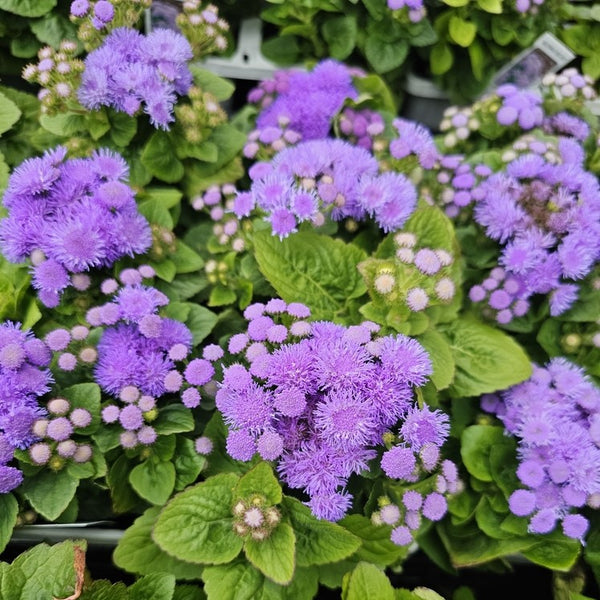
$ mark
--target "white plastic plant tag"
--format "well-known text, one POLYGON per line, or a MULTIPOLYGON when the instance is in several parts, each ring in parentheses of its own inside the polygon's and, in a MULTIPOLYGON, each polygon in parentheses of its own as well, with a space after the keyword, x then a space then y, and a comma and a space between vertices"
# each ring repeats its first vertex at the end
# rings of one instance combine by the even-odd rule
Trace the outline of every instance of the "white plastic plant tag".
POLYGON ((547 32, 536 39, 533 45, 521 52, 499 71, 493 79, 488 89, 490 91, 502 84, 510 83, 521 88, 533 87, 539 83, 546 74, 556 72, 565 66, 575 58, 575 54, 563 43, 551 33, 547 32))

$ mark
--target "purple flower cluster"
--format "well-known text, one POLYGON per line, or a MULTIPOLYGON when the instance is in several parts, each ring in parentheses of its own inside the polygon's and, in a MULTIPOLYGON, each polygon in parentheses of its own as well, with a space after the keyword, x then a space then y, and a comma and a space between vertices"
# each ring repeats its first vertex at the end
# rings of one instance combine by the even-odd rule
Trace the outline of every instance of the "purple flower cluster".
POLYGON ((385 123, 383 117, 379 112, 368 109, 353 109, 348 107, 343 109, 339 116, 339 129, 342 139, 346 139, 353 144, 374 153, 383 151, 387 146, 383 133, 385 129, 385 123))
POLYGON ((233 213, 235 198, 238 192, 234 184, 228 183, 221 186, 214 185, 192 199, 192 206, 195 210, 206 212, 214 223, 212 230, 219 246, 231 248, 236 253, 242 252, 245 248, 245 241, 241 233, 241 223, 239 217, 233 213))
MULTIPOLYGON (((304 305, 274 299, 265 305, 253 304, 244 312, 248 322, 247 332, 231 337, 228 350, 233 355, 244 352, 249 367, 238 361, 226 367, 216 397, 216 404, 229 428, 226 451, 235 459, 247 461, 257 452, 263 459, 276 461, 281 478, 290 487, 302 489, 310 496, 309 506, 316 517, 335 521, 342 518, 350 506, 352 497, 345 489, 349 476, 369 467, 367 463, 376 456, 375 446, 381 444, 383 434, 401 419, 411 415, 413 387, 423 385, 431 371, 431 363, 427 354, 417 341, 401 335, 372 338, 379 327, 373 323, 347 327, 328 322, 305 322, 310 313, 304 305), (297 318, 288 328, 280 322, 289 317, 297 318)), ((419 436, 418 427, 406 435, 419 436)))
POLYGON ((78 443, 73 437, 77 430, 87 428, 92 422, 93 417, 87 409, 79 407, 73 408, 65 398, 57 397, 48 401, 46 406, 48 413, 47 417, 38 418, 33 425, 33 432, 39 440, 30 446, 28 451, 30 458, 35 465, 49 465, 55 471, 65 466, 65 461, 70 459, 77 463, 84 463, 89 461, 92 457, 93 452, 91 446, 85 443, 78 443))
POLYGON ((401 10, 405 8, 407 9, 407 15, 410 22, 416 23, 421 21, 426 15, 426 10, 423 0, 387 0, 387 7, 393 11, 401 10))
POLYGON ((4 198, 4 203, 9 216, 0 223, 0 241, 5 257, 14 262, 21 262, 30 257, 33 265, 33 286, 37 289, 40 300, 49 308, 58 305, 62 292, 71 285, 81 290, 89 286, 89 278, 83 272, 94 268, 111 266, 119 258, 145 252, 151 244, 151 230, 144 217, 138 212, 133 190, 125 183, 128 173, 128 166, 119 154, 103 149, 94 152, 90 158, 65 160, 66 148, 59 147, 39 157, 27 159, 11 175, 4 198))
POLYGON ((113 4, 107 0, 97 0, 91 3, 87 0, 74 0, 71 4, 70 11, 71 15, 77 19, 89 17, 93 27, 98 30, 104 29, 113 19, 115 15, 115 10, 113 4))
POLYGON ((475 220, 484 227, 488 236, 502 244, 500 262, 509 277, 518 284, 517 299, 526 300, 534 294, 549 295, 550 314, 556 316, 567 310, 578 296, 578 285, 573 282, 586 276, 600 257, 600 188, 597 178, 583 168, 584 150, 574 138, 563 138, 558 141, 559 162, 549 162, 542 156, 533 152, 524 153, 508 163, 504 170, 490 176, 474 190, 477 200, 474 211, 475 220))
POLYGON ((561 100, 565 99, 583 102, 595 99, 597 96, 594 86, 594 80, 589 76, 581 73, 575 68, 568 68, 558 73, 547 73, 542 80, 542 84, 545 89, 545 93, 556 99, 561 100))
POLYGON ((28 82, 38 84, 41 88, 38 93, 38 98, 41 102, 41 110, 45 113, 52 114, 59 110, 67 110, 68 103, 76 100, 76 96, 73 81, 84 68, 84 63, 75 57, 77 50, 77 44, 69 40, 62 40, 58 50, 48 46, 41 48, 38 52, 38 64, 29 64, 23 69, 22 76, 28 82))
POLYGON ((433 137, 429 129, 422 125, 416 122, 399 118, 393 120, 393 125, 398 133, 398 137, 393 139, 389 145, 389 150, 392 157, 398 160, 402 160, 408 157, 415 157, 419 165, 424 169, 432 169, 441 156, 437 148, 433 137))
POLYGON ((49 391, 52 378, 48 367, 51 361, 52 353, 46 344, 28 331, 22 331, 18 324, 7 321, 0 325, 0 494, 5 493, 18 486, 22 480, 21 471, 7 465, 12 460, 15 448, 24 449, 37 439, 32 427, 37 418, 44 415, 44 410, 38 405, 38 398, 49 391))
POLYGON ((469 292, 469 297, 472 302, 488 304, 483 311, 484 315, 489 318, 494 319, 501 324, 507 324, 515 317, 522 317, 527 313, 530 307, 522 279, 512 275, 501 267, 496 267, 490 271, 489 276, 480 284, 474 285, 469 292))
POLYGON ((291 76, 295 71, 290 69, 283 69, 274 72, 273 77, 259 82, 258 85, 249 92, 247 98, 248 103, 255 104, 259 111, 263 111, 272 104, 279 95, 287 93, 289 88, 289 80, 291 76))
POLYGON ((170 302, 166 296, 154 288, 138 283, 125 285, 116 291, 111 301, 91 309, 87 312, 87 320, 93 326, 106 326, 97 346, 98 358, 94 373, 96 381, 108 393, 119 396, 123 388, 134 386, 144 394, 156 397, 168 392, 177 392, 182 384, 181 375, 176 371, 174 361, 185 360, 191 348, 192 334, 183 323, 158 315, 158 309, 170 302))
MULTIPOLYGON (((407 546, 413 543, 417 532, 425 519, 435 522, 441 520, 447 512, 447 497, 460 491, 462 486, 456 465, 451 460, 444 460, 439 464, 439 451, 434 444, 422 446, 418 459, 410 451, 409 447, 397 446, 384 454, 386 458, 397 448, 396 452, 405 472, 407 467, 414 469, 409 476, 412 481, 418 479, 417 471, 422 471, 428 478, 427 482, 419 484, 419 489, 409 489, 404 492, 396 505, 386 496, 379 498, 380 509, 372 514, 372 521, 378 525, 392 526, 391 539, 396 545, 407 546)), ((426 423, 426 428, 433 424, 436 429, 444 428, 443 419, 438 416, 434 417, 425 409, 420 419, 426 423)))
MULTIPOLYGON (((454 298, 456 287, 451 275, 450 268, 454 262, 454 257, 449 251, 442 248, 432 248, 419 244, 418 237, 409 232, 399 232, 394 237, 396 248, 396 257, 399 262, 409 267, 412 272, 409 276, 401 277, 405 281, 410 281, 412 285, 406 285, 402 291, 405 295, 405 301, 411 311, 419 312, 436 303, 448 303, 454 298)), ((378 279, 375 279, 375 289, 378 285, 378 279)))
POLYGON ((472 133, 478 130, 480 126, 480 122, 478 118, 475 114, 474 107, 470 106, 464 107, 450 106, 445 110, 439 127, 440 131, 444 133, 443 142, 444 147, 448 149, 454 148, 458 144, 468 139, 472 133))
POLYGON ((524 14, 537 14, 540 6, 544 4, 545 0, 515 0, 515 8, 519 13, 524 14))
POLYGON ((521 129, 526 131, 538 127, 542 124, 544 117, 544 111, 542 105, 542 98, 540 94, 536 92, 528 90, 524 90, 512 84, 503 84, 497 88, 495 93, 501 100, 501 105, 498 109, 496 116, 498 123, 504 126, 510 126, 517 124, 521 129))
POLYGON ((442 156, 426 177, 425 184, 421 186, 422 192, 431 202, 439 205, 444 211, 448 217, 455 219, 465 213, 465 209, 473 204, 475 200, 473 191, 484 177, 491 175, 492 171, 487 165, 483 164, 472 165, 466 161, 463 155, 456 154, 442 156))
POLYGON ((562 357, 552 359, 545 367, 534 366, 533 374, 529 380, 502 392, 499 396, 489 395, 482 398, 482 408, 496 414, 503 422, 507 432, 518 439, 519 466, 516 473, 524 488, 513 492, 508 500, 512 514, 529 518, 529 532, 542 534, 550 533, 559 521, 566 536, 583 540, 589 525, 587 519, 576 510, 587 504, 596 509, 600 505, 600 390, 582 370, 562 357))
POLYGON ((89 54, 85 61, 85 68, 78 94, 80 102, 88 109, 96 110, 103 106, 110 106, 131 116, 135 115, 142 107, 154 126, 166 129, 174 119, 173 112, 177 94, 186 94, 192 83, 192 75, 186 63, 193 57, 190 45, 182 35, 168 29, 156 29, 145 36, 133 29, 123 27, 115 29, 106 38, 102 46, 89 54))
POLYGON ((268 160, 272 158, 274 154, 289 146, 296 144, 302 139, 302 135, 297 131, 289 127, 289 118, 283 116, 278 119, 278 126, 269 125, 252 130, 248 135, 247 141, 243 149, 243 153, 246 158, 258 160, 268 160))
POLYGON ((228 46, 227 34, 230 25, 223 19, 219 17, 217 5, 211 4, 205 4, 200 0, 185 0, 182 4, 183 10, 178 12, 176 19, 177 26, 189 41, 195 58, 201 58, 206 55, 225 51, 228 46))
POLYGON ((253 182, 250 192, 239 193, 235 201, 233 211, 239 217, 248 216, 256 206, 266 212, 274 234, 283 238, 295 231, 298 224, 304 221, 311 221, 315 224, 323 223, 325 212, 335 221, 350 218, 360 222, 370 216, 386 232, 393 231, 401 227, 416 207, 416 191, 414 185, 402 174, 389 172, 378 175, 378 161, 367 151, 338 139, 323 139, 304 142, 279 152, 270 163, 256 163, 250 171, 253 182))
MULTIPOLYGON (((287 119, 288 128, 300 134, 303 140, 321 139, 329 136, 332 120, 342 107, 347 98, 356 99, 358 94, 352 82, 352 76, 358 74, 342 63, 329 59, 318 63, 311 72, 299 71, 291 71, 285 77, 285 86, 275 84, 267 88, 279 91, 278 95, 262 110, 257 119, 257 128, 263 130, 268 127, 279 127, 281 118, 287 119)), ((265 100, 260 92, 250 92, 249 101, 265 100)))

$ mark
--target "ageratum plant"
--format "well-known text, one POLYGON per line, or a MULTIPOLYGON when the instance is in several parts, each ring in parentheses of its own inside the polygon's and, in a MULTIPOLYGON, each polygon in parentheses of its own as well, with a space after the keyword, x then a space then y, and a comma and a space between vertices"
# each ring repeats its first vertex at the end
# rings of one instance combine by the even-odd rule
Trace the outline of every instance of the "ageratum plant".
MULTIPOLYGON (((123 3, 75 1, 70 8, 87 52, 79 55, 75 41, 45 51, 25 71, 39 97, 9 91, 1 98, 11 117, 0 142, 11 168, 3 195, 1 284, 12 294, 0 304, 0 545, 5 548, 15 527, 25 522, 52 523, 118 518, 125 528, 112 556, 134 598, 232 597, 315 598, 327 593, 344 597, 438 597, 431 589, 397 589, 411 553, 461 574, 461 567, 500 568, 516 555, 553 572, 557 594, 595 566, 597 538, 598 248, 582 231, 597 228, 597 120, 586 110, 594 82, 573 71, 557 74, 540 94, 505 85, 468 108, 451 110, 438 138, 420 124, 396 117, 388 90, 377 76, 328 58, 307 70, 280 71, 250 91, 248 103, 231 123, 217 102, 232 91, 227 82, 189 65, 190 48, 218 48, 214 8, 186 1, 181 25, 189 40, 172 31, 141 32, 123 3)), ((84 577, 85 541, 38 547, 0 568, 2 593, 90 597, 125 592, 125 587, 84 577)), ((426 583, 448 598, 454 591, 437 580, 426 583)), ((420 7, 394 7, 418 21, 420 7)))

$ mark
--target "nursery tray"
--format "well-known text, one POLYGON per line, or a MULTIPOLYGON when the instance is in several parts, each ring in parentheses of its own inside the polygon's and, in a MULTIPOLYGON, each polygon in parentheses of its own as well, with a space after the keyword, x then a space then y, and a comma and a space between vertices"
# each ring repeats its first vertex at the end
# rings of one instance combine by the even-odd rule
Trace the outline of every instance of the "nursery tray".
POLYGON ((96 521, 83 523, 27 525, 15 528, 10 542, 17 543, 39 543, 43 542, 54 543, 73 538, 86 539, 90 545, 99 546, 115 546, 123 535, 125 530, 115 528, 115 523, 108 521, 96 521))

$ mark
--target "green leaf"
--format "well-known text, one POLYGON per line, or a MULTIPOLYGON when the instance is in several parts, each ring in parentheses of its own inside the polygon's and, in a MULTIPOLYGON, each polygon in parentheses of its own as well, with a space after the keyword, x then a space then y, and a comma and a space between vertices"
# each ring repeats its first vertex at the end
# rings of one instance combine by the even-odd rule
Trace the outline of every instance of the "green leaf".
POLYGON ((115 144, 120 147, 125 147, 131 142, 137 131, 137 119, 129 116, 127 113, 114 111, 109 111, 108 115, 110 123, 110 137, 115 144))
POLYGON ((238 477, 230 473, 223 473, 185 490, 173 498, 162 510, 153 531, 153 539, 164 551, 178 559, 195 563, 218 564, 230 562, 239 554, 243 544, 242 540, 233 531, 233 523, 231 509, 233 501, 233 490, 238 481, 238 477))
POLYGON ((166 503, 174 488, 175 482, 175 466, 169 461, 157 461, 150 459, 143 462, 132 469, 129 476, 129 482, 138 495, 154 505, 162 505, 166 503))
POLYGON ((198 476, 206 463, 206 458, 196 452, 194 442, 190 439, 179 436, 176 442, 176 449, 173 460, 176 472, 175 490, 178 491, 195 482, 198 476))
POLYGON ((264 579, 262 574, 245 561, 221 566, 211 566, 204 568, 202 576, 205 591, 209 600, 258 600, 262 598, 266 599, 262 594, 264 579))
POLYGON ((296 537, 296 561, 298 566, 322 565, 339 561, 348 557, 356 551, 361 545, 361 540, 356 536, 337 524, 315 518, 308 507, 295 498, 285 496, 283 500, 283 506, 285 513, 289 518, 296 537))
POLYGON ((204 266, 204 261, 201 256, 186 244, 180 240, 177 240, 176 245, 176 252, 172 254, 170 258, 175 264, 177 269, 177 273, 191 273, 196 272, 204 266))
POLYGON ((432 47, 430 54, 429 64, 432 75, 442 75, 450 70, 454 62, 454 56, 452 50, 448 44, 441 42, 439 42, 432 47))
POLYGON ((467 48, 473 41, 477 32, 477 27, 473 22, 467 21, 453 14, 449 21, 449 34, 451 39, 460 46, 467 48))
POLYGON ((282 298, 288 302, 301 301, 309 305, 314 319, 333 319, 338 318, 348 312, 350 299, 358 297, 366 292, 366 287, 356 265, 366 257, 364 251, 350 244, 345 244, 340 240, 310 232, 300 232, 281 241, 268 231, 256 232, 254 238, 255 256, 261 271, 282 298))
POLYGON ((266 58, 274 62, 279 65, 286 66, 291 66, 297 62, 300 56, 300 48, 296 37, 291 35, 284 35, 271 38, 265 41, 261 44, 261 54, 266 58))
POLYGON ((409 44, 407 40, 402 39, 392 42, 383 39, 376 35, 371 34, 367 39, 365 45, 365 55, 371 67, 378 73, 386 73, 402 65, 408 55, 409 44))
POLYGON ((194 421, 193 416, 190 410, 181 404, 172 404, 160 408, 157 419, 152 424, 157 433, 164 435, 174 433, 186 432, 194 430, 194 421))
POLYGON ((193 334, 193 344, 197 345, 205 339, 212 331, 217 321, 217 315, 213 312, 203 306, 194 303, 182 302, 173 302, 166 308, 165 312, 166 316, 179 320, 183 320, 193 334), (182 319, 175 316, 182 309, 187 311, 186 316, 182 319))
POLYGON ((51 133, 62 138, 72 136, 86 130, 88 121, 84 115, 66 112, 68 113, 60 113, 52 116, 44 114, 40 116, 39 121, 42 127, 51 133))
POLYGON ((360 562, 352 572, 346 574, 343 579, 342 586, 342 600, 364 600, 367 598, 370 600, 395 600, 395 591, 386 575, 378 568, 375 565, 364 562, 360 562))
POLYGON ((76 577, 74 565, 75 561, 75 546, 85 552, 86 540, 68 540, 52 546, 43 543, 35 546, 17 557, 7 571, 7 576, 2 578, 0 597, 12 600, 30 600, 58 598, 64 598, 73 594, 75 587, 76 577))
POLYGON ((507 555, 525 551, 536 543, 536 538, 532 536, 513 536, 505 540, 500 540, 486 537, 475 525, 475 529, 469 529, 464 526, 456 527, 447 521, 443 521, 437 525, 437 530, 450 557, 454 567, 463 567, 479 565, 507 555))
POLYGON ((506 46, 514 40, 516 35, 514 28, 510 22, 504 19, 491 19, 491 32, 493 40, 500 46, 506 46))
POLYGON ((502 14, 502 0, 477 0, 477 3, 480 8, 486 12, 492 14, 502 14))
POLYGON ((35 35, 23 33, 17 38, 13 38, 10 43, 10 50, 12 55, 19 58, 33 58, 40 48, 40 44, 35 35))
POLYGON ((458 7, 465 6, 471 1, 469 0, 443 0, 443 3, 449 6, 454 7, 458 7))
POLYGON ((57 0, 0 0, 0 9, 25 17, 39 17, 44 15, 56 6, 57 0))
POLYGON ((234 303, 237 298, 236 292, 231 289, 220 284, 217 284, 211 291, 208 302, 208 306, 213 307, 225 306, 234 303))
POLYGON ((225 101, 231 97, 235 90, 235 85, 230 81, 221 77, 206 69, 202 68, 197 65, 191 65, 190 70, 193 76, 195 84, 203 90, 214 95, 218 101, 225 101))
POLYGON ((53 12, 45 15, 42 19, 30 23, 31 31, 35 34, 38 40, 57 49, 62 41, 67 39, 76 40, 77 36, 77 29, 67 18, 60 14, 53 12))
POLYGON ((95 580, 90 586, 85 588, 78 600, 130 600, 127 588, 124 583, 118 582, 120 583, 113 584, 109 581, 105 580, 95 580))
POLYGON ((282 502, 282 492, 280 484, 275 476, 269 463, 262 461, 255 466, 242 476, 234 490, 234 499, 250 499, 254 496, 262 496, 265 500, 267 505, 276 505, 282 502))
POLYGON ((406 554, 406 549, 396 545, 389 539, 389 530, 384 527, 374 525, 368 518, 358 514, 353 514, 345 517, 339 524, 362 540, 362 545, 352 557, 358 561, 364 561, 372 563, 377 566, 384 567, 393 563, 406 554))
POLYGON ((32 477, 25 479, 21 487, 21 490, 33 508, 47 519, 51 521, 57 518, 68 506, 76 492, 78 484, 78 480, 72 477, 66 470, 56 472, 52 471, 43 471, 32 477))
POLYGON ((493 477, 490 462, 490 452, 492 447, 496 444, 501 444, 504 438, 504 431, 502 427, 481 425, 473 425, 464 430, 461 437, 461 455, 463 463, 469 472, 479 480, 489 482, 493 481, 493 477))
POLYGON ((0 92, 0 135, 9 130, 19 119, 22 113, 16 104, 10 100, 7 96, 0 92))
POLYGON ((16 526, 18 511, 19 513, 18 503, 14 495, 10 493, 6 493, 4 494, 0 494, 0 553, 2 552, 8 543, 12 535, 15 524, 16 526))
POLYGON ((175 589, 175 578, 172 574, 164 573, 152 573, 146 575, 130 586, 128 590, 130 600, 171 600, 175 589))
POLYGON ((429 329, 417 337, 418 340, 423 346, 429 355, 433 365, 433 372, 431 379, 437 390, 447 389, 454 379, 455 367, 454 358, 450 346, 446 337, 434 329, 429 329))
POLYGON ((340 60, 344 60, 351 54, 356 44, 357 28, 356 18, 352 15, 347 15, 328 19, 322 26, 323 37, 328 44, 330 57, 340 60))
POLYGON ((485 68, 487 64, 487 59, 488 55, 487 52, 481 44, 475 39, 472 44, 468 48, 469 56, 473 73, 476 80, 481 81, 485 76, 485 68))
POLYGON ((275 528, 267 539, 261 540, 247 539, 244 545, 244 551, 248 560, 267 577, 278 584, 287 585, 293 578, 295 566, 295 536, 292 527, 285 522, 281 522, 275 528))
POLYGON ((455 377, 449 392, 454 396, 475 396, 504 389, 523 381, 531 375, 532 369, 531 362, 522 347, 508 335, 497 329, 469 318, 460 318, 449 324, 439 327, 449 340, 456 365, 455 377))
POLYGON ((203 590, 199 586, 195 585, 187 584, 182 585, 177 585, 172 600, 206 600, 206 596, 203 590))
POLYGON ((200 578, 202 570, 200 566, 178 560, 160 549, 152 539, 151 532, 160 512, 160 507, 151 507, 138 517, 130 527, 126 529, 118 543, 113 554, 113 558, 117 566, 129 572, 144 575, 161 571, 172 574, 179 579, 188 580, 200 578))
POLYGON ((157 131, 152 135, 142 151, 141 158, 142 163, 155 177, 169 183, 174 183, 180 180, 184 174, 184 168, 182 163, 177 159, 173 141, 167 132, 157 131))
POLYGON ((581 544, 576 540, 569 539, 565 537, 563 540, 545 540, 534 545, 523 551, 523 555, 533 562, 549 569, 566 572, 570 570, 574 565, 579 555, 581 548, 581 544))
MULTIPOLYGON (((107 481, 109 488, 114 512, 118 514, 127 512, 137 505, 139 500, 132 487, 128 479, 131 468, 131 461, 122 453, 111 466, 108 472, 107 481)), ((117 436, 117 446, 118 444, 118 434, 117 436)))

